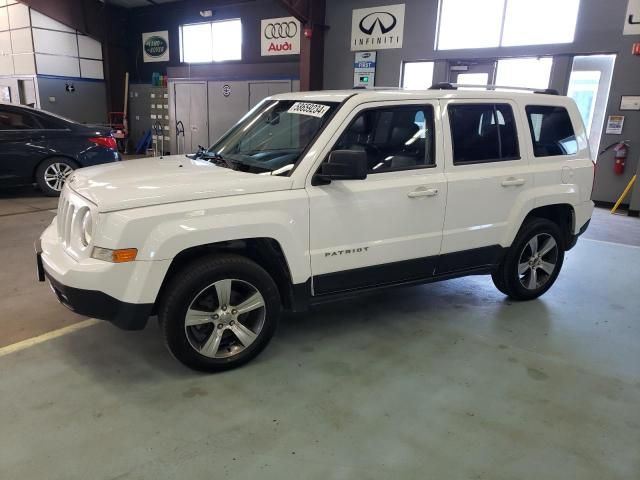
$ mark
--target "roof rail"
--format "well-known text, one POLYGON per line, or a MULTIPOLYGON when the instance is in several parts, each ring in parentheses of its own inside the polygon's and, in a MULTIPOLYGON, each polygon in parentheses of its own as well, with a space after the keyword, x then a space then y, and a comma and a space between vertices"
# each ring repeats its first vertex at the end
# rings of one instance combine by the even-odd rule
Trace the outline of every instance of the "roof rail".
POLYGON ((509 90, 524 91, 541 94, 559 95, 558 91, 554 89, 540 89, 523 87, 503 86, 499 85, 465 84, 443 82, 434 84, 428 89, 433 90, 452 90, 460 88, 477 88, 489 90, 493 90, 502 89, 509 90))

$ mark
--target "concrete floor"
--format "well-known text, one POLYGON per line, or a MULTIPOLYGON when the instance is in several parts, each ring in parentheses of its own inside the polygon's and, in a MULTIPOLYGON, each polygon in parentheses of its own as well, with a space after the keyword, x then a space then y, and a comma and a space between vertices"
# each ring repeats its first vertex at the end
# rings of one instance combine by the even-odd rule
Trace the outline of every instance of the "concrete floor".
MULTIPOLYGON (((540 300, 524 303, 510 302, 495 290, 488 277, 475 277, 393 291, 324 307, 305 316, 285 318, 269 349, 244 369, 210 376, 193 373, 174 361, 165 350, 156 324, 141 332, 122 332, 102 322, 20 351, 0 356, 0 478, 95 479, 253 478, 366 479, 370 478, 535 479, 640 479, 640 298, 640 248, 584 239, 568 255, 558 283, 540 300)), ((7 329, 14 339, 81 320, 56 304, 47 288, 34 283, 31 240, 54 215, 46 211, 0 217, 0 241, 9 263, 0 273, 0 340, 4 341, 7 329)), ((594 217, 595 232, 612 230, 599 224, 619 221, 598 212, 594 217)))

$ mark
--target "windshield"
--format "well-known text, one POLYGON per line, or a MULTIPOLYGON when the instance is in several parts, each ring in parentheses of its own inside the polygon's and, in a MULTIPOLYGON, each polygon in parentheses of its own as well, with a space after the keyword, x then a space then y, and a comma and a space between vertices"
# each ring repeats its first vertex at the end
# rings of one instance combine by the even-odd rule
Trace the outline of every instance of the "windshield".
POLYGON ((222 160, 234 168, 255 173, 270 172, 274 175, 286 175, 291 171, 302 153, 313 140, 336 108, 339 103, 331 102, 306 102, 291 100, 267 100, 258 105, 216 143, 205 152, 202 153, 201 157, 222 160))

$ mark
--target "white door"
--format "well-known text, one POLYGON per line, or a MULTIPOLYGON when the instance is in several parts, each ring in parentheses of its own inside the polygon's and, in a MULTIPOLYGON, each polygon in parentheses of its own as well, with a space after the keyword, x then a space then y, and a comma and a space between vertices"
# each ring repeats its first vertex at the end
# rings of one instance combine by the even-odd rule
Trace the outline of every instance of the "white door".
POLYGON ((370 172, 365 180, 333 180, 329 185, 307 185, 310 203, 310 257, 313 279, 313 293, 317 295, 398 282, 406 282, 432 276, 440 249, 447 187, 444 175, 442 143, 433 139, 442 139, 438 104, 425 102, 408 105, 394 102, 385 104, 373 103, 361 106, 351 114, 345 123, 346 128, 335 136, 332 143, 322 155, 325 160, 331 150, 352 150, 366 152, 370 172))
POLYGON ((499 254, 510 224, 519 220, 511 216, 520 210, 522 204, 528 202, 526 191, 532 187, 533 180, 526 154, 524 137, 530 134, 514 104, 506 100, 474 100, 466 99, 443 102, 443 124, 447 125, 444 135, 447 155, 446 174, 448 185, 447 210, 444 224, 442 256, 438 274, 469 269, 492 264, 499 254))
POLYGON ((184 153, 191 153, 197 151, 199 144, 205 147, 209 147, 208 130, 208 111, 207 88, 205 83, 175 83, 175 102, 176 122, 182 121, 184 128, 184 153))

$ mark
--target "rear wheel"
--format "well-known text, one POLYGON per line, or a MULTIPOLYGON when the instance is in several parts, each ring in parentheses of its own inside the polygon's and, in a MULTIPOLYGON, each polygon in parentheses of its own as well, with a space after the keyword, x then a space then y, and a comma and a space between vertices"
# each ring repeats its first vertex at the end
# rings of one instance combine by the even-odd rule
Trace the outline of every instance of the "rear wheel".
POLYGON ((251 360, 264 349, 275 332, 281 309, 278 289, 269 274, 252 260, 236 255, 216 255, 197 260, 178 273, 169 284, 159 310, 159 316, 168 348, 175 358, 193 369, 212 372, 235 368, 251 360))
POLYGON ((554 223, 546 219, 534 218, 525 223, 498 268, 491 274, 495 285, 500 291, 512 298, 519 300, 528 300, 536 298, 545 293, 553 284, 558 276, 564 260, 564 245, 560 228, 554 223))
POLYGON ((38 167, 36 171, 36 182, 45 195, 50 196, 58 196, 62 190, 67 179, 78 166, 74 161, 64 158, 51 158, 42 162, 38 167))

